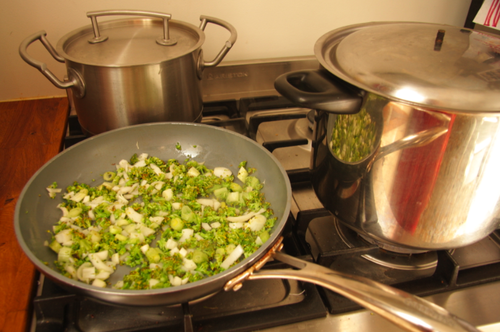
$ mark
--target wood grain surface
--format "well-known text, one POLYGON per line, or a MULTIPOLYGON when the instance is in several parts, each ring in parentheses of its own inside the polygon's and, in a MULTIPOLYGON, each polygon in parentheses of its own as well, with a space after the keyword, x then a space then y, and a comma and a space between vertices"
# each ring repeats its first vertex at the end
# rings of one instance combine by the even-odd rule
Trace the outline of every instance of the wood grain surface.
POLYGON ((0 331, 10 332, 25 331, 29 326, 31 318, 31 304, 35 281, 36 272, 34 266, 25 255, 18 243, 14 231, 14 213, 16 204, 23 187, 37 170, 60 151, 65 133, 68 113, 68 98, 52 98, 0 103, 0 263, 0 331))

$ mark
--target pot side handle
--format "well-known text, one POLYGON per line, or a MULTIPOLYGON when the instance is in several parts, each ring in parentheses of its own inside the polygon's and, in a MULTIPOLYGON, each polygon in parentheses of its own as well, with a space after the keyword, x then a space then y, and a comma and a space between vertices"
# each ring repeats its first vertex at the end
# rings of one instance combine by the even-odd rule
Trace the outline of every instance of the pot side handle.
POLYGON ((445 309, 426 300, 389 286, 379 283, 367 278, 337 272, 322 266, 299 259, 280 252, 281 244, 277 244, 259 261, 244 272, 226 283, 224 290, 236 290, 240 289, 244 280, 270 279, 290 279, 313 283, 337 293, 376 313, 407 331, 438 331, 455 332, 459 331, 480 332, 474 326, 450 313, 445 309), (295 269, 263 269, 259 269, 270 259, 275 259, 289 265, 295 269))
POLYGON ((302 70, 283 74, 276 79, 274 85, 276 90, 285 97, 294 103, 303 107, 339 114, 354 114, 360 111, 364 95, 364 91, 348 85, 329 76, 322 70, 302 70))
POLYGON ((230 32, 230 37, 225 43, 223 47, 214 60, 207 62, 200 63, 199 65, 200 73, 204 67, 214 67, 218 65, 223 59, 229 51, 233 46, 236 41, 237 37, 237 31, 232 25, 225 21, 212 17, 202 15, 200 18, 201 22, 199 28, 204 31, 208 23, 216 24, 226 29, 230 32))
POLYGON ((24 39, 19 48, 19 53, 22 59, 27 63, 37 69, 53 83, 57 87, 63 89, 73 88, 75 96, 82 97, 85 93, 85 87, 81 76, 75 71, 69 68, 68 71, 68 81, 63 81, 59 80, 47 67, 45 63, 35 60, 28 54, 27 50, 28 46, 37 40, 39 40, 56 61, 64 63, 65 59, 57 54, 57 53, 46 37, 46 32, 42 30, 24 39))

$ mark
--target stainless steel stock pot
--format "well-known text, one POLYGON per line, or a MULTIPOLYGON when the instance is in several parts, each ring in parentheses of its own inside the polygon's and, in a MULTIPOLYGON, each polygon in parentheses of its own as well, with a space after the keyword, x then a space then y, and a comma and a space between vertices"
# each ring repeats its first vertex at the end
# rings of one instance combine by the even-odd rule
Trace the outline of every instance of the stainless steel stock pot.
POLYGON ((454 26, 407 22, 378 22, 344 27, 325 34, 315 44, 315 54, 322 66, 319 70, 287 73, 276 80, 275 85, 279 92, 297 104, 317 110, 311 167, 314 188, 321 202, 343 223, 356 231, 368 240, 388 250, 406 253, 461 247, 481 240, 497 228, 499 223, 500 189, 500 39, 494 36, 454 26))
POLYGON ((47 40, 45 31, 41 31, 26 38, 22 43, 19 50, 21 56, 26 62, 39 70, 58 88, 67 89, 71 104, 75 109, 80 123, 85 133, 91 135, 134 124, 165 121, 197 122, 201 120, 202 108, 201 78, 204 67, 217 66, 237 40, 237 32, 231 24, 213 17, 201 16, 201 23, 199 28, 184 22, 172 20, 170 14, 154 12, 125 10, 87 12, 92 24, 70 32, 60 39, 55 49, 47 40), (230 35, 220 52, 213 61, 204 61, 202 47, 205 40, 204 30, 209 22, 221 26, 229 31, 230 35), (67 70, 67 79, 63 81, 56 77, 45 64, 34 59, 27 52, 28 46, 36 40, 40 41, 55 59, 66 64, 67 70), (130 18, 97 22, 98 17, 124 15, 130 18))

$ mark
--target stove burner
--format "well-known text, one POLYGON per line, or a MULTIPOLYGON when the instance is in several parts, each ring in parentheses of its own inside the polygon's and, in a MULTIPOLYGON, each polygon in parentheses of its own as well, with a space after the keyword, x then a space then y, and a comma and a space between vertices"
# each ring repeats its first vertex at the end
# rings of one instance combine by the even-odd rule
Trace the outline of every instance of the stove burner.
MULTIPOLYGON (((361 257, 369 261, 382 266, 395 269, 412 271, 413 270, 422 270, 434 268, 437 266, 438 258, 436 252, 431 251, 414 253, 414 252, 403 253, 401 252, 391 251, 381 247, 378 251, 373 251, 368 254, 361 255, 361 257)), ((335 220, 335 228, 343 242, 350 248, 354 248, 364 244, 359 242, 367 242, 371 244, 375 244, 372 240, 358 234, 344 226, 337 220, 335 220)))

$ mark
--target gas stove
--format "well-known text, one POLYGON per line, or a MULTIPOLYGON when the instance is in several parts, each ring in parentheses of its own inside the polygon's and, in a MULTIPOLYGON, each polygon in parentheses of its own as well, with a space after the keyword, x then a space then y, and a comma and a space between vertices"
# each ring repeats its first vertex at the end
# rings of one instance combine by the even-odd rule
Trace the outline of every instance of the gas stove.
MULTIPOLYGON (((384 250, 344 226, 326 210, 315 195, 309 176, 312 131, 314 127, 314 110, 297 107, 278 94, 274 87, 274 81, 280 74, 295 70, 320 68, 313 56, 243 62, 230 62, 205 70, 202 85, 204 97, 203 123, 225 128, 252 138, 272 152, 287 171, 292 185, 292 207, 284 233, 284 250, 287 254, 343 272, 364 276, 426 298, 486 331, 500 329, 500 237, 499 230, 482 241, 467 247, 447 251, 401 254, 384 250)), ((32 331, 285 331, 351 331, 400 331, 397 327, 340 295, 311 284, 288 280, 255 280, 245 282, 243 288, 237 292, 222 292, 204 299, 169 307, 120 307, 77 296, 60 289, 57 285, 41 276, 38 291, 33 301, 34 315, 32 331)), ((65 143, 67 148, 86 137, 79 130, 77 118, 73 113, 69 120, 68 135, 65 143)), ((284 268, 281 262, 269 262, 265 268, 284 268)))

